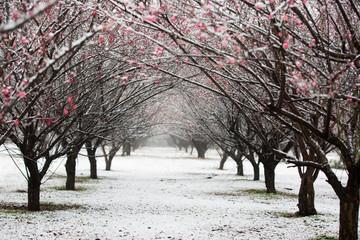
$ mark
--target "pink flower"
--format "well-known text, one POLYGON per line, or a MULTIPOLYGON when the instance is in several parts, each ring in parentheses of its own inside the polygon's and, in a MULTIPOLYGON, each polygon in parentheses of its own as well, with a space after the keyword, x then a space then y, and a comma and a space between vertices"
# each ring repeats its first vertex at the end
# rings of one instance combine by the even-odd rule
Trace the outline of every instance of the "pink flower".
POLYGON ((68 102, 71 103, 72 101, 72 97, 68 97, 68 102))
POLYGON ((14 121, 14 125, 16 126, 20 123, 20 119, 19 121, 18 119, 14 121))
POLYGON ((266 5, 265 4, 261 2, 257 2, 255 5, 256 10, 257 9, 261 9, 266 7, 266 5))
POLYGON ((21 41, 23 44, 27 44, 28 42, 29 41, 25 38, 22 38, 21 41))
POLYGON ((140 9, 145 10, 145 7, 143 3, 141 1, 139 4, 139 8, 142 8, 140 9))
POLYGON ((69 81, 71 84, 73 82, 73 78, 70 78, 69 81))
POLYGON ((282 47, 285 49, 288 49, 289 47, 288 43, 284 43, 282 47))
POLYGON ((24 98, 26 95, 26 93, 22 91, 22 92, 19 93, 19 96, 20 98, 24 98))
POLYGON ((63 114, 66 115, 68 114, 68 110, 66 109, 64 109, 63 114))
POLYGON ((77 108, 77 105, 73 105, 72 108, 75 109, 77 108))
POLYGON ((145 19, 146 21, 155 22, 156 22, 156 18, 155 15, 149 15, 151 16, 146 16, 145 19))

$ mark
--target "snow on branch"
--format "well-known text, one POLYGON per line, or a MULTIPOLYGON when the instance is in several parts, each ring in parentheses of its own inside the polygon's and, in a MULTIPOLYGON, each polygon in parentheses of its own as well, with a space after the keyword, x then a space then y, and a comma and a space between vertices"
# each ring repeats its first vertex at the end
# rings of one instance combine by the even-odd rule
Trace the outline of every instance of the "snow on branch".
POLYGON ((6 33, 14 30, 20 27, 33 18, 40 14, 46 10, 51 7, 59 1, 57 0, 51 0, 46 3, 47 4, 42 4, 40 3, 38 7, 34 10, 26 13, 24 16, 20 17, 17 21, 4 24, 3 23, 0 27, 0 33, 6 33))

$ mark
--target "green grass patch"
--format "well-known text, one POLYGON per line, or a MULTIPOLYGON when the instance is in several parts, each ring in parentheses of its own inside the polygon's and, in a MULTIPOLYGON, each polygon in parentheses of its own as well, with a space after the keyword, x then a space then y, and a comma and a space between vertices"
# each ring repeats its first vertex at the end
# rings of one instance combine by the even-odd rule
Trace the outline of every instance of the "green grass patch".
POLYGON ((329 236, 323 235, 321 236, 319 236, 315 238, 309 239, 310 240, 338 240, 338 238, 336 237, 329 236))
POLYGON ((253 198, 265 199, 269 199, 288 198, 296 198, 298 197, 296 194, 278 191, 277 190, 277 194, 269 193, 267 193, 265 189, 248 189, 244 190, 240 190, 232 192, 217 192, 211 193, 217 196, 229 196, 236 197, 245 196, 249 196, 253 198))
MULTIPOLYGON (((14 203, 2 202, 0 204, 0 212, 8 214, 28 213, 32 212, 27 210, 27 206, 23 204, 14 203)), ((40 203, 40 210, 43 211, 56 211, 63 210, 78 209, 83 207, 83 206, 75 204, 61 204, 50 202, 44 202, 40 203)))
POLYGON ((244 194, 254 195, 258 197, 272 198, 287 197, 292 198, 296 198, 298 197, 297 194, 290 193, 279 191, 278 190, 276 194, 272 193, 267 193, 265 189, 249 189, 245 190, 239 190, 245 193, 244 194))
MULTIPOLYGON (((52 187, 50 188, 56 190, 61 191, 65 191, 67 190, 65 185, 61 186, 58 186, 52 187)), ((88 187, 80 186, 76 186, 75 189, 75 191, 85 191, 90 189, 88 187)))

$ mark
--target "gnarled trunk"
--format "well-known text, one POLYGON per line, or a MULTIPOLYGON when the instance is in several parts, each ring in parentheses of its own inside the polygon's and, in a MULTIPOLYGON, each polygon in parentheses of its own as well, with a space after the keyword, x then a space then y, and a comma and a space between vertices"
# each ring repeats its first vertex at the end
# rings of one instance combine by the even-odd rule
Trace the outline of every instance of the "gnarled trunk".
POLYGON ((317 214, 317 212, 315 208, 315 202, 314 204, 315 197, 314 182, 316 179, 319 170, 317 170, 311 167, 307 167, 306 171, 301 175, 301 183, 299 192, 298 197, 298 201, 299 215, 302 216, 308 216, 317 214))
POLYGON ((275 160, 275 156, 272 154, 267 155, 269 156, 265 156, 262 161, 261 161, 264 167, 264 171, 265 183, 267 191, 267 193, 272 193, 276 194, 275 181, 275 169, 278 163, 279 162, 275 160))

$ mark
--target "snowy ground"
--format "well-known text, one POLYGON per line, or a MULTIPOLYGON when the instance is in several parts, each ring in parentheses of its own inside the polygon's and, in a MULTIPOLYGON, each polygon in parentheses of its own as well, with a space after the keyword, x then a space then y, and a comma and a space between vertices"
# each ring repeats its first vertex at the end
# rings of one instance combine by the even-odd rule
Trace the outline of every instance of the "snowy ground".
MULTIPOLYGON (((249 239, 253 240, 260 239, 310 239, 320 235, 336 236, 338 231, 338 221, 339 201, 322 174, 316 182, 316 207, 320 215, 300 218, 289 216, 297 211, 297 197, 290 194, 297 194, 299 183, 297 170, 282 163, 277 167, 276 184, 278 191, 288 193, 288 195, 276 196, 255 193, 246 189, 265 189, 263 180, 252 181, 252 168, 246 164, 244 177, 235 176, 235 165, 232 160, 225 163, 225 170, 218 170, 219 158, 214 149, 207 153, 208 159, 200 160, 190 155, 171 148, 142 148, 128 157, 117 157, 114 161, 112 171, 104 171, 103 158, 98 158, 98 171, 99 179, 80 182, 76 185, 83 187, 85 191, 64 191, 56 190, 52 187, 64 185, 65 179, 64 162, 60 161, 52 167, 57 172, 42 185, 41 201, 45 202, 82 205, 78 209, 34 212, 36 213, 0 211, 0 239, 7 239, 169 239, 249 239)), ((27 195, 22 190, 26 190, 26 181, 5 152, 0 152, 0 203, 15 203, 26 204, 27 195)), ((80 157, 77 170, 77 176, 89 176, 89 165, 86 157, 80 157)), ((345 173, 337 173, 345 178, 345 173)), ((21 166, 21 160, 15 160, 21 166)))

